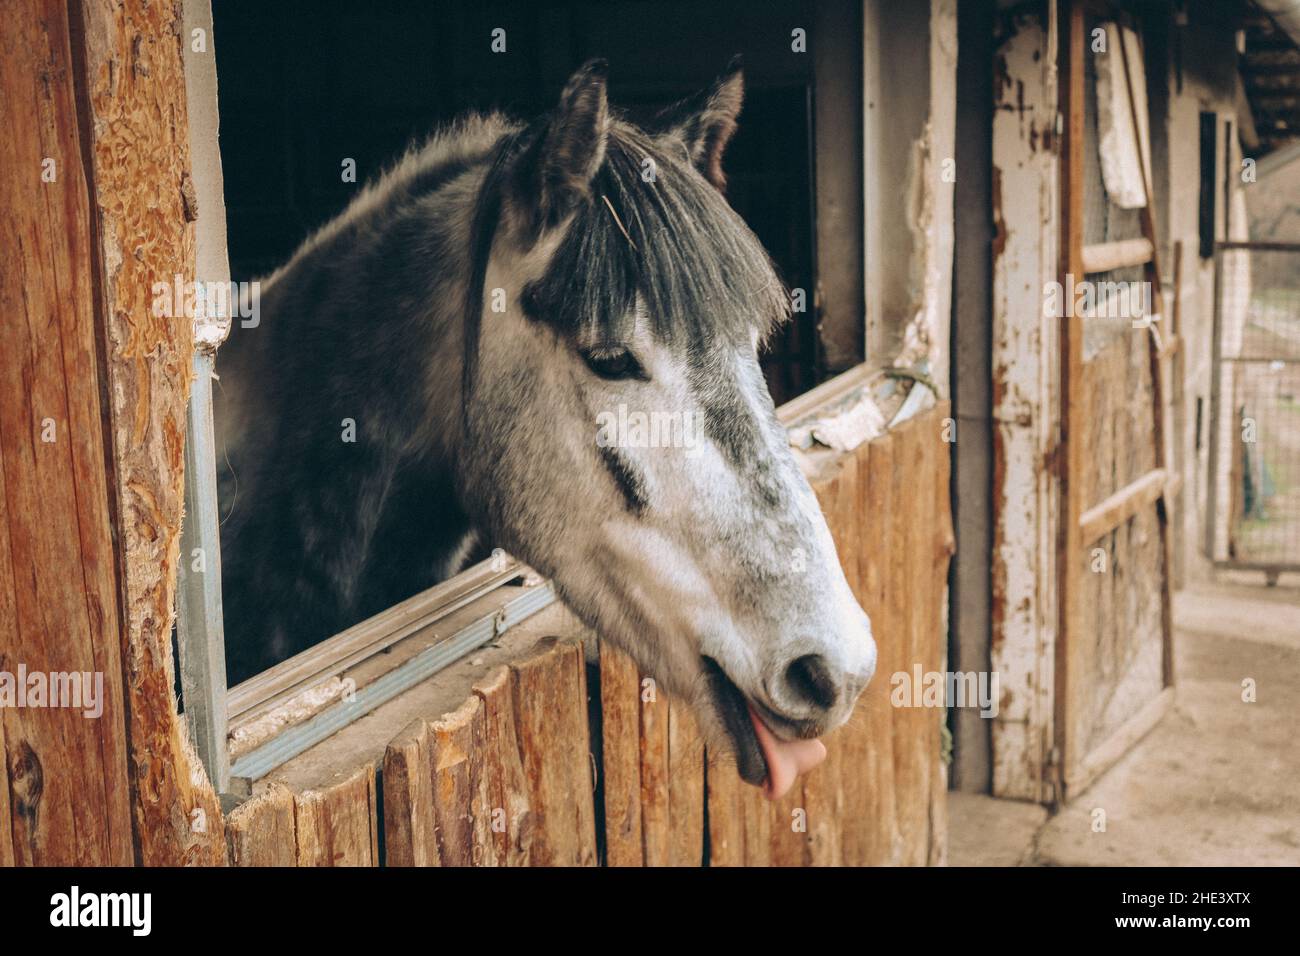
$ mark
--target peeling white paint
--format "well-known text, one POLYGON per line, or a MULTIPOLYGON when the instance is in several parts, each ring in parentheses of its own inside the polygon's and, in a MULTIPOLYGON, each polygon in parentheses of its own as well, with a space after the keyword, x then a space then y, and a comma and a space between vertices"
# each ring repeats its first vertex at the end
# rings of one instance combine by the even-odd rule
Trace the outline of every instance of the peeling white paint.
POLYGON ((1055 141, 1056 101, 1055 44, 1037 18, 1024 14, 1013 21, 1013 33, 998 52, 1004 65, 996 84, 993 134, 994 214, 999 233, 995 241, 993 287, 993 351, 995 446, 993 588, 991 666, 999 674, 1002 697, 992 731, 994 796, 1044 800, 1043 778, 1052 738, 1054 652, 1057 623, 1055 543, 1057 479, 1046 465, 1058 431, 1058 321, 1044 317, 1043 284, 1056 278, 1058 238, 1058 157, 1050 145, 1055 141))
MULTIPOLYGON (((1106 52, 1091 54, 1096 67, 1096 89, 1100 163, 1106 190, 1110 199, 1122 208, 1131 209, 1141 208, 1146 205, 1145 187, 1138 161, 1138 151, 1128 93, 1128 81, 1124 70, 1125 58, 1138 80, 1132 84, 1143 144, 1150 144, 1145 74, 1140 43, 1134 31, 1126 27, 1121 29, 1112 21, 1105 24, 1106 52), (1124 53, 1120 47, 1121 34, 1124 42, 1124 53)), ((1146 162, 1146 181, 1151 181, 1150 148, 1143 151, 1146 162)))
POLYGON ((932 0, 930 22, 930 81, 929 116, 920 136, 912 144, 905 189, 907 197, 907 225, 912 237, 909 283, 915 310, 903 330, 901 348, 892 365, 902 368, 925 368, 944 396, 949 392, 949 350, 954 229, 953 221, 955 179, 943 174, 947 168, 960 175, 952 164, 955 158, 957 21, 955 0, 932 0))

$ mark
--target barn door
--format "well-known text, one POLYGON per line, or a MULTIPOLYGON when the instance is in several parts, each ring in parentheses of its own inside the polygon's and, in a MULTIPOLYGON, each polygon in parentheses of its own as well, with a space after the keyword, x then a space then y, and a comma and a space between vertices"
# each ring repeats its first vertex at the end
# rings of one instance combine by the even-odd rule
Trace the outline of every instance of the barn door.
POLYGON ((1055 746, 1050 774, 1059 801, 1079 793, 1158 721, 1172 698, 1169 511, 1176 478, 1167 466, 1165 364, 1177 347, 1177 331, 1163 315, 1151 193, 1143 55, 1139 32, 1101 4, 1068 0, 1061 5, 1061 70, 1063 116, 1061 286, 1069 302, 1061 325, 1062 405, 1059 457, 1062 501, 1059 541, 1060 619, 1056 657, 1055 746))

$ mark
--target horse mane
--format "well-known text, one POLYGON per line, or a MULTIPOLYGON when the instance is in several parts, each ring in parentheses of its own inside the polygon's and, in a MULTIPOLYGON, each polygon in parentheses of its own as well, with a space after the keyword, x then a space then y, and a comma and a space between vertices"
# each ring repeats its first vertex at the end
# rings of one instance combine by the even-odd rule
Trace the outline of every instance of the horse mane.
MULTIPOLYGON (((669 141, 658 140, 625 121, 611 123, 604 160, 591 182, 589 195, 574 210, 565 235, 543 276, 523 290, 522 299, 531 318, 551 324, 557 332, 585 346, 626 341, 639 304, 643 306, 654 335, 670 345, 692 347, 720 338, 730 342, 747 341, 756 331, 761 339, 790 314, 789 298, 764 247, 718 190, 690 165, 684 151, 676 156, 669 141), (643 179, 646 159, 653 160, 654 180, 643 179)), ((545 127, 545 119, 506 134, 497 144, 474 211, 470 278, 466 298, 466 385, 471 386, 488 260, 505 204, 520 199, 509 194, 521 179, 516 168, 545 127)))

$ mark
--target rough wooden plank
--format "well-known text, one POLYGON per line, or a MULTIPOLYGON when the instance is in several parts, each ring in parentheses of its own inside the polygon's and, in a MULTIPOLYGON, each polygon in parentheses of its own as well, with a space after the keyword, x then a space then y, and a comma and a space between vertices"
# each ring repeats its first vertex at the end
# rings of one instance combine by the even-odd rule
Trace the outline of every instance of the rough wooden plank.
POLYGON ((1052 674, 1057 615, 1056 524, 1058 519, 1057 438, 1059 343, 1063 323, 1042 321, 1044 283, 1058 280, 1058 200, 1054 192, 1059 160, 1058 139, 1031 135, 1030 131, 1054 130, 1058 115, 1056 83, 1051 79, 1057 56, 1042 8, 1023 6, 1008 14, 995 58, 991 194, 993 211, 992 408, 993 434, 991 594, 990 599, 990 669, 1001 674, 1003 703, 991 727, 993 794, 1036 801, 1044 797, 1045 762, 1052 745, 1052 674))
MULTIPOLYGON (((864 694, 864 721, 854 725, 857 732, 855 748, 862 756, 866 773, 861 777, 847 777, 855 783, 846 793, 846 812, 850 819, 876 822, 858 825, 845 841, 846 865, 881 865, 895 863, 902 837, 899 829, 893 752, 897 711, 891 704, 890 681, 904 666, 901 630, 888 597, 893 587, 889 563, 878 548, 863 553, 859 566, 859 597, 871 619, 878 650, 877 674, 864 694)), ((871 444, 859 520, 864 538, 869 541, 890 541, 897 520, 893 481, 889 480, 895 469, 895 438, 886 434, 871 444)))
MULTIPOLYGON (((503 801, 498 808, 505 811, 503 760, 488 755, 501 739, 496 731, 489 746, 488 713, 483 698, 473 693, 455 710, 433 721, 418 720, 390 742, 384 756, 384 806, 386 863, 395 866, 494 866, 511 858, 510 814, 501 814, 500 842, 493 830, 493 798, 503 801), (498 773, 495 782, 489 778, 494 770, 498 773)), ((518 842, 522 821, 515 799, 514 842, 518 842)))
POLYGON ((509 668, 501 667, 487 680, 473 688, 484 705, 484 774, 486 782, 486 796, 493 849, 487 863, 500 866, 525 866, 530 864, 533 820, 528 801, 527 786, 516 734, 509 668))
POLYGON ((1143 509, 1153 505, 1165 492, 1168 476, 1164 469, 1157 468, 1111 495, 1101 502, 1085 511, 1080 518, 1080 534, 1081 544, 1086 547, 1105 534, 1113 530, 1143 509))
POLYGON ((435 815, 433 803, 433 776, 429 766, 429 730, 427 721, 419 718, 388 743, 383 762, 385 864, 393 867, 438 866, 440 861, 435 834, 435 815))
POLYGON ((601 690, 607 863, 622 866, 698 866, 703 861, 705 814, 705 757, 703 741, 692 710, 663 691, 642 675, 631 658, 609 645, 601 643, 601 690))
MULTIPOLYGON (((218 802, 189 743, 172 691, 171 632, 182 509, 185 408, 191 379, 192 323, 153 312, 153 283, 194 277, 194 232, 184 210, 182 183, 189 170, 187 119, 182 59, 180 5, 142 0, 80 0, 70 6, 76 26, 75 60, 89 140, 84 155, 92 173, 91 202, 97 227, 94 300, 103 338, 112 445, 111 492, 121 560, 126 631, 123 648, 129 719, 130 789, 139 862, 152 865, 225 864, 226 848, 218 802), (202 831, 189 825, 197 810, 210 822, 202 831)), ((69 154, 62 167, 68 171, 82 160, 69 154)))
POLYGON ((517 733, 534 821, 532 863, 540 866, 593 865, 597 863, 585 675, 581 644, 551 639, 541 643, 540 652, 530 659, 511 666, 512 691, 517 733))
MULTIPOLYGON (((916 484, 930 474, 929 444, 919 432, 919 421, 914 419, 895 431, 896 459, 892 477, 897 519, 889 539, 890 564, 894 579, 891 598, 893 613, 903 645, 903 671, 912 675, 938 669, 936 661, 927 660, 922 624, 931 598, 927 584, 932 555, 928 547, 930 537, 929 496, 916 494, 916 484)), ((894 747, 896 797, 905 866, 923 863, 929 847, 928 800, 933 744, 927 737, 932 711, 914 704, 897 708, 894 747)))
POLYGON ((225 832, 230 865, 248 867, 274 866, 287 867, 297 865, 297 846, 293 795, 287 788, 274 783, 267 789, 251 798, 231 812, 226 819, 225 832))
POLYGON ((738 794, 740 810, 744 821, 744 865, 765 867, 773 865, 772 850, 772 823, 774 815, 773 806, 761 793, 757 788, 741 783, 738 794))
POLYGON ((294 817, 297 846, 296 861, 298 866, 378 866, 378 858, 375 775, 373 767, 367 764, 346 779, 326 789, 307 791, 294 797, 294 817))
POLYGON ((740 792, 747 786, 740 779, 734 762, 730 757, 714 752, 707 752, 705 769, 708 813, 709 866, 730 867, 745 865, 745 821, 740 792))
POLYGON ((428 736, 428 766, 433 775, 432 798, 438 854, 442 866, 470 866, 494 861, 488 825, 487 790, 483 770, 484 762, 485 720, 482 702, 477 696, 471 696, 455 711, 430 724, 428 736))
POLYGON ((689 706, 671 699, 668 704, 669 860, 669 864, 675 866, 698 866, 702 864, 704 849, 704 745, 697 722, 689 706))
POLYGON ((102 680, 99 715, 87 717, 84 705, 0 707, 1 810, 0 862, 30 865, 128 865, 132 860, 124 695, 120 652, 121 624, 105 458, 93 291, 93 234, 76 101, 74 41, 66 5, 48 0, 23 0, 5 5, 0 80, 6 127, 0 144, 0 240, 6 252, 0 280, 0 497, 0 670, 15 674, 24 667, 31 673, 76 672, 91 690, 102 680))
MULTIPOLYGON (((763 816, 767 818, 766 832, 769 842, 767 865, 785 867, 802 867, 809 863, 807 824, 807 803, 804 788, 807 778, 799 780, 785 796, 774 802, 755 802, 763 816)), ((811 773, 817 773, 823 768, 819 767, 811 773)))
POLYGON ((599 641, 601 699, 603 786, 605 818, 606 862, 608 866, 642 866, 645 861, 642 839, 640 760, 640 676, 636 664, 629 656, 605 641, 599 641))
MULTIPOLYGON (((925 611, 928 617, 929 651, 936 668, 949 657, 946 653, 949 591, 949 567, 955 556, 957 547, 950 488, 952 460, 947 439, 942 432, 931 434, 936 443, 931 490, 932 495, 931 514, 935 515, 932 566, 933 599, 925 611)), ((932 742, 936 750, 929 805, 931 835, 927 866, 947 866, 948 840, 948 808, 949 770, 942 758, 942 732, 947 720, 947 714, 941 710, 933 714, 932 742)), ((940 406, 933 425, 942 427, 951 411, 946 403, 940 406)), ((945 669, 953 669, 950 662, 945 669)))
POLYGON ((660 867, 669 865, 671 848, 670 831, 671 826, 669 797, 669 697, 656 687, 653 693, 646 693, 640 700, 639 714, 640 730, 640 786, 639 793, 644 861, 645 866, 660 867))

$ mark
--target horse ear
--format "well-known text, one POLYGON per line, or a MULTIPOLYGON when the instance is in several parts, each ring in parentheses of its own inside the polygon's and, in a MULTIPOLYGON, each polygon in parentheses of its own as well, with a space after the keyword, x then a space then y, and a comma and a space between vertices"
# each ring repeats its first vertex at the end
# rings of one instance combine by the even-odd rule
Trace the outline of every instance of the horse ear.
POLYGON ((561 94, 559 104, 538 143, 534 182, 539 210, 545 219, 554 222, 568 212, 576 201, 588 195, 591 182, 604 160, 610 125, 610 115, 607 98, 607 63, 599 58, 587 62, 570 78, 561 94))
POLYGON ((732 59, 723 75, 708 89, 669 109, 660 119, 666 123, 668 135, 674 136, 684 142, 691 161, 711 184, 721 191, 725 189, 726 180, 722 167, 723 154, 737 128, 737 119, 742 107, 744 91, 743 69, 740 56, 732 59))

